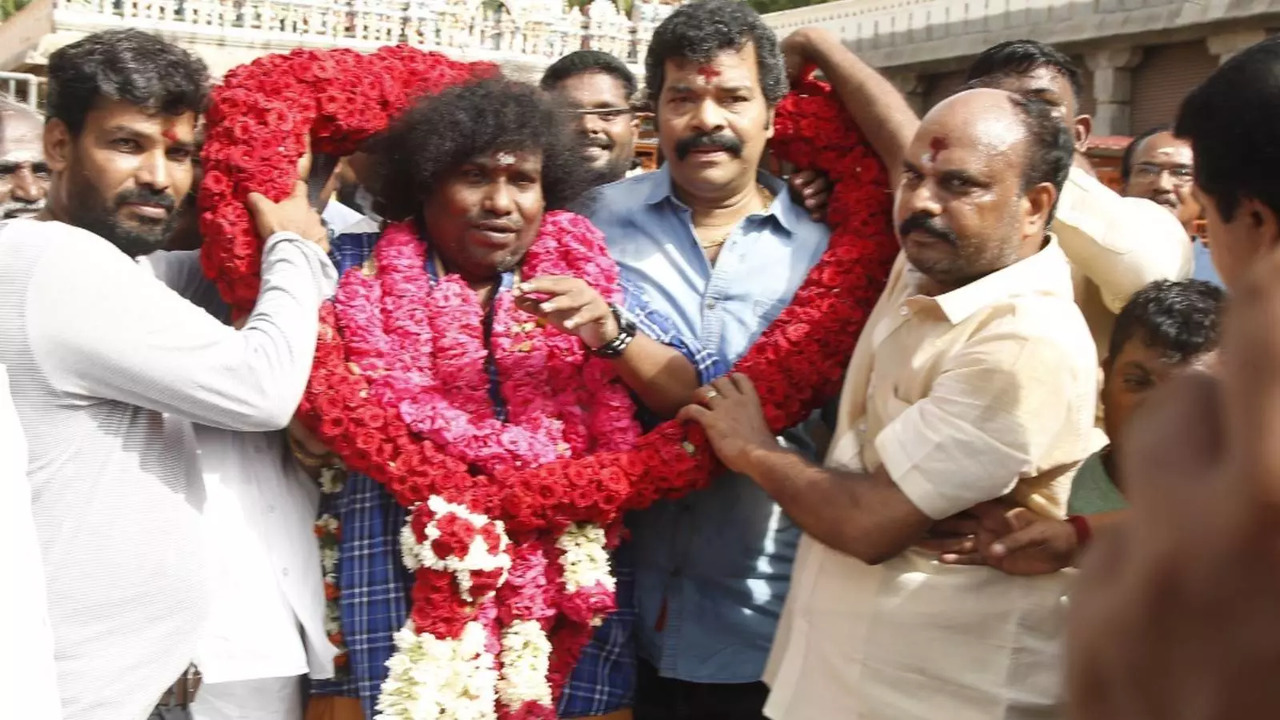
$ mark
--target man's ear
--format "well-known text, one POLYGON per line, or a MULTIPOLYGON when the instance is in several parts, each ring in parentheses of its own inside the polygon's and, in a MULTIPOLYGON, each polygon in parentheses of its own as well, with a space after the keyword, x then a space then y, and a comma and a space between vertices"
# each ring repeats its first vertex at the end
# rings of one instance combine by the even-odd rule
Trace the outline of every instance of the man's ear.
POLYGON ((1029 189, 1025 194, 1025 200, 1029 210, 1024 221, 1024 232, 1028 235, 1032 235, 1038 232, 1042 233, 1047 230, 1049 223, 1048 219, 1056 203, 1058 196, 1058 190, 1052 183, 1042 182, 1029 189))
POLYGON ((1081 153, 1085 153, 1088 148, 1088 142, 1092 132, 1092 118, 1088 115, 1079 115, 1074 120, 1073 130, 1074 142, 1076 150, 1081 153))
POLYGON ((46 162, 52 172, 57 173, 64 171, 70 161, 74 137, 67 126, 62 120, 56 118, 48 120, 44 126, 43 139, 44 153, 46 162))
POLYGON ((766 136, 769 140, 774 136, 775 130, 775 123, 776 107, 769 107, 766 120, 766 136))
POLYGON ((1237 215, 1246 218, 1254 228, 1263 247, 1274 248, 1280 245, 1280 218, 1274 210, 1264 203, 1254 197, 1243 197, 1237 210, 1237 215))

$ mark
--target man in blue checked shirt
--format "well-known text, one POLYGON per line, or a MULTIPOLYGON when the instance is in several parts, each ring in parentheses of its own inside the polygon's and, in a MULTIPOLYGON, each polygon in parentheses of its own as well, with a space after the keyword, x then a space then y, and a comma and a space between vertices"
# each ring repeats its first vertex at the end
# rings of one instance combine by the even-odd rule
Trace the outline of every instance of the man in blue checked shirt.
MULTIPOLYGON (((429 271, 461 274, 483 299, 513 290, 515 272, 539 229, 544 211, 564 206, 581 194, 587 171, 549 100, 532 87, 495 80, 448 90, 412 109, 382 141, 382 156, 381 198, 389 219, 416 219, 434 249, 429 271), (459 116, 473 119, 465 125, 450 120, 459 116)), ((409 616, 411 576, 402 563, 398 539, 406 513, 376 481, 352 472, 340 492, 326 497, 322 511, 336 516, 343 526, 338 566, 342 631, 348 651, 349 678, 314 684, 314 694, 359 697, 366 718, 372 718, 396 632, 409 616)), ((601 355, 612 359, 620 376, 652 413, 669 416, 690 400, 695 388, 726 369, 715 357, 677 335, 674 323, 652 309, 639 289, 624 282, 624 308, 610 308, 595 290, 576 278, 528 279, 526 283, 548 296, 537 309, 521 303, 601 355)), ((634 673, 630 615, 620 611, 606 621, 578 667, 588 678, 574 677, 566 688, 560 714, 570 717, 604 713, 629 705, 634 673), (622 684, 597 681, 614 676, 627 679, 622 684)), ((360 265, 371 255, 378 232, 339 235, 332 243, 333 260, 341 273, 360 265)), ((491 395, 499 419, 507 410, 498 388, 497 369, 490 366, 491 395)), ((619 577, 618 593, 625 598, 632 592, 628 576, 619 577)))

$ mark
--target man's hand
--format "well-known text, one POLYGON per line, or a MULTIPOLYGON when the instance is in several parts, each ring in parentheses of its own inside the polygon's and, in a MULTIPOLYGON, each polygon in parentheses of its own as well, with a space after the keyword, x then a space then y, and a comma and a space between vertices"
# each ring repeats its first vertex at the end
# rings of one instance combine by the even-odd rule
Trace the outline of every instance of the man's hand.
POLYGON ((817 27, 805 27, 791 33, 780 43, 780 49, 783 53, 788 79, 794 83, 802 79, 800 76, 806 66, 817 62, 816 51, 823 43, 840 43, 839 39, 827 30, 817 27))
POLYGON ((318 214, 309 204, 306 184, 300 181, 295 184, 294 192, 280 203, 274 203, 261 194, 251 192, 248 197, 248 206, 260 236, 264 241, 277 232, 292 232, 317 244, 327 253, 329 249, 328 234, 318 214))
POLYGON ((563 276, 545 276, 524 281, 512 290, 517 307, 548 322, 562 331, 580 338, 589 348, 596 349, 616 338, 620 330, 612 311, 599 292, 579 278, 563 276))
POLYGON ((1000 500, 980 504, 970 511, 979 521, 973 551, 945 552, 938 559, 945 564, 964 565, 987 565, 1011 575, 1037 575, 1054 573, 1073 564, 1078 548, 1077 537, 1073 526, 1064 521, 1043 516, 1023 507, 1012 507, 1000 500))
POLYGON ((959 557, 982 559, 977 547, 977 536, 982 531, 981 522, 977 516, 967 511, 938 521, 931 525, 925 537, 915 544, 917 548, 942 555, 951 555, 959 557))
POLYGON ((831 195, 832 185, 829 179, 825 174, 812 170, 805 170, 794 174, 788 179, 788 183, 795 198, 800 201, 809 213, 812 219, 818 222, 825 222, 827 210, 831 195))
POLYGON ((761 450, 778 450, 777 440, 766 424, 760 400, 752 383, 746 375, 734 373, 728 376, 719 378, 697 391, 696 397, 701 404, 689 405, 682 409, 677 416, 679 420, 697 422, 703 427, 719 459, 729 468, 740 473, 750 474, 753 457, 761 450))

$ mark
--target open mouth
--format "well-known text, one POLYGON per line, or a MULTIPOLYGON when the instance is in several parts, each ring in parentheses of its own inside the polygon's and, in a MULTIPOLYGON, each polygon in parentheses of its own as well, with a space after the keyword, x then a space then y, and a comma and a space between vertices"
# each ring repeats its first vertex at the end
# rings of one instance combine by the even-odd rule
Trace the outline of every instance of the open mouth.
POLYGON ((514 239, 519 230, 517 226, 511 223, 501 222, 484 222, 472 226, 482 240, 494 245, 507 245, 514 239))

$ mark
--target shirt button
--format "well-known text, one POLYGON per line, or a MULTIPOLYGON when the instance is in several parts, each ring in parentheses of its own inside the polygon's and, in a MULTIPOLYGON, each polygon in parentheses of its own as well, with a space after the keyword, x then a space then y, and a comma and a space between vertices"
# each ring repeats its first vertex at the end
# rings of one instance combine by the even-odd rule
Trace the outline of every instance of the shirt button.
POLYGON ((287 577, 289 576, 289 572, 288 568, 284 568, 281 573, 283 577, 287 577))
POLYGON ((907 306, 904 305, 899 307, 899 313, 901 316, 905 316, 909 314, 909 310, 907 306))
POLYGON ((266 509, 269 514, 274 514, 276 511, 276 507, 273 505, 268 505, 266 509))
POLYGON ((708 309, 713 309, 717 306, 716 300, 712 298, 708 298, 705 302, 705 307, 708 309))

